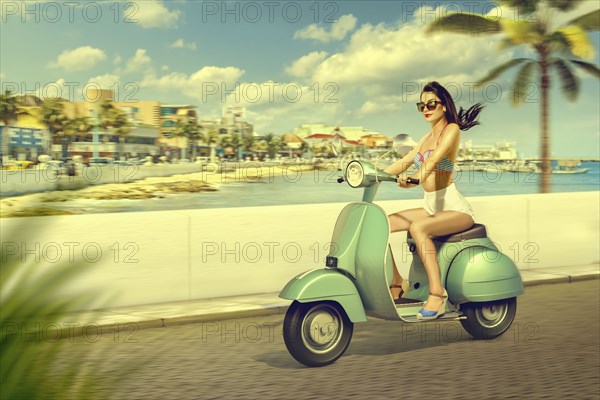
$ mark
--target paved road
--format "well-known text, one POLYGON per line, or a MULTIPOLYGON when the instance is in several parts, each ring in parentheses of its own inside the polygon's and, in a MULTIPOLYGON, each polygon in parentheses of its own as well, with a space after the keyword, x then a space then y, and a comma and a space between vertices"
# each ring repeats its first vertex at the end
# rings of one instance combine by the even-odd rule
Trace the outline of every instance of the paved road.
MULTIPOLYGON (((474 341, 454 322, 414 325, 378 320, 356 325, 353 339, 345 355, 332 366, 311 369, 301 366, 287 353, 281 335, 282 315, 124 332, 117 335, 107 333, 98 338, 94 333, 68 342, 49 372, 50 378, 43 381, 51 387, 65 367, 74 366, 83 374, 92 374, 85 384, 91 393, 86 396, 108 399, 345 399, 504 398, 527 399, 549 398, 600 399, 600 280, 530 287, 519 300, 517 318, 511 329, 500 338, 490 341, 474 341), (432 380, 422 379, 424 370, 432 380)), ((53 393, 53 389, 47 389, 48 398, 70 398, 66 393, 53 393)), ((40 377, 31 377, 27 384, 39 384, 40 377)), ((84 381, 80 376, 72 386, 84 381)))

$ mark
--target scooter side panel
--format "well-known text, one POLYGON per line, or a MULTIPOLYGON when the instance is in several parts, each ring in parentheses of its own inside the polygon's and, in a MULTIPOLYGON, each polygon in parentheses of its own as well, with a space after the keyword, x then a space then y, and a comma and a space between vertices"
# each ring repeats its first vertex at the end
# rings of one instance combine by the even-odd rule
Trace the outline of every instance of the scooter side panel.
MULTIPOLYGON (((457 242, 450 243, 437 241, 434 237, 433 241, 438 259, 442 283, 446 282, 450 266, 456 255, 466 248, 474 246, 481 246, 492 249, 497 249, 489 238, 480 238, 457 242)), ((429 293, 429 280, 423 263, 416 250, 416 242, 410 237, 407 241, 408 246, 413 249, 412 258, 409 276, 410 288, 408 292, 402 297, 410 299, 425 301, 429 293)), ((451 289, 444 285, 448 291, 450 299, 452 299, 451 289)))
POLYGON ((510 258, 496 250, 481 246, 467 248, 457 254, 453 260, 448 273, 446 284, 451 303, 479 302, 492 301, 514 297, 524 293, 524 285, 517 267, 510 258))
POLYGON ((365 203, 366 212, 360 232, 360 236, 356 250, 356 274, 359 292, 363 301, 367 315, 387 319, 398 320, 399 316, 389 290, 389 275, 391 275, 391 256, 389 242, 389 221, 383 209, 375 204, 365 203))
POLYGON ((337 268, 347 270, 356 280, 357 288, 367 315, 387 319, 399 319, 398 314, 388 288, 388 283, 392 273, 391 260, 391 253, 389 253, 389 222, 385 211, 376 204, 365 202, 348 204, 342 211, 337 221, 332 240, 333 244, 332 250, 329 255, 338 259, 337 268))
POLYGON ((337 267, 346 271, 356 278, 356 271, 355 267, 356 263, 356 250, 360 236, 360 232, 364 219, 367 208, 365 203, 350 203, 344 207, 337 219, 331 242, 332 244, 330 253, 328 255, 337 258, 337 267))
POLYGON ((281 298, 303 302, 308 302, 328 300, 338 302, 344 309, 352 322, 362 322, 367 321, 364 307, 355 285, 349 277, 334 269, 325 268, 309 271, 299 275, 293 279, 284 287, 279 296, 281 298))

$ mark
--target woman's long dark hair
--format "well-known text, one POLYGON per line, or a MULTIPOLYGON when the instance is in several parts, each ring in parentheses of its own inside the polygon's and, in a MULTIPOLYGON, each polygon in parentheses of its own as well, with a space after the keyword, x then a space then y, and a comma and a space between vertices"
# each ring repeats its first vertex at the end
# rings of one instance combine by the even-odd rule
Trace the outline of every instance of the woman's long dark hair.
POLYGON ((461 106, 459 113, 457 113, 455 104, 449 92, 440 84, 436 81, 433 81, 426 84, 423 89, 421 94, 425 92, 430 92, 435 94, 446 108, 445 116, 448 123, 457 123, 460 129, 466 131, 474 126, 479 125, 478 118, 480 112, 484 107, 481 103, 477 103, 465 111, 461 106))

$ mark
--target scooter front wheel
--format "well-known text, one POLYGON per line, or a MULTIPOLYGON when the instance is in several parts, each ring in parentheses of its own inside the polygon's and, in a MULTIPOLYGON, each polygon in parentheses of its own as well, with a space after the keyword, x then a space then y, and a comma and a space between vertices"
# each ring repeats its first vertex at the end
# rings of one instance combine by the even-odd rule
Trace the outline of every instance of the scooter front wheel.
POLYGON ((474 303, 467 303, 460 307, 466 317, 461 323, 463 327, 470 335, 476 339, 492 339, 498 337, 510 327, 516 315, 516 297, 490 302, 474 303))
POLYGON ((342 307, 337 302, 327 301, 304 303, 294 301, 289 308, 284 319, 283 328, 284 341, 289 352, 295 359, 306 366, 315 367, 325 366, 334 362, 345 352, 350 342, 353 331, 353 324, 342 307))

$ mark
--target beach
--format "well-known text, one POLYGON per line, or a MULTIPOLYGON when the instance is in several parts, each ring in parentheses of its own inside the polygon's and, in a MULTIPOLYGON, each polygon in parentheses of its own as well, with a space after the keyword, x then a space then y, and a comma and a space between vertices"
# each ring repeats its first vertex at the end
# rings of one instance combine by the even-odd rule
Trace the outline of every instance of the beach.
POLYGON ((11 197, 0 199, 0 218, 60 215, 78 215, 86 212, 78 209, 75 203, 72 208, 65 209, 64 203, 83 199, 90 200, 121 200, 125 199, 136 200, 158 198, 180 193, 214 192, 219 190, 219 186, 235 183, 253 183, 268 182, 277 177, 287 176, 313 170, 313 165, 267 165, 263 167, 255 163, 249 167, 237 166, 229 166, 221 171, 211 170, 199 172, 158 177, 150 177, 132 182, 122 183, 111 183, 99 185, 89 186, 76 190, 57 190, 11 197), (55 203, 61 203, 62 207, 55 207, 55 203))

